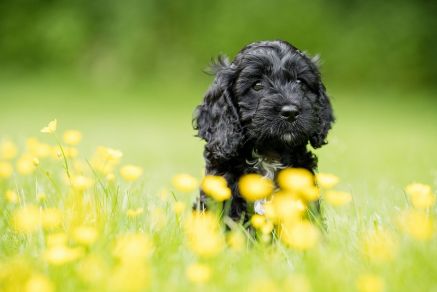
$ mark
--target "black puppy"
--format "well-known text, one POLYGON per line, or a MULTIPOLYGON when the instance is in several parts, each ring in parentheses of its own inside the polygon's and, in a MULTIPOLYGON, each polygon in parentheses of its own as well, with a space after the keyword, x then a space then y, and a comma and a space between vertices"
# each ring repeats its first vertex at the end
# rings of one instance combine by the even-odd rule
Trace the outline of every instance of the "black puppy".
MULTIPOLYGON (((277 172, 284 167, 304 168, 314 172, 317 166, 317 158, 306 148, 309 142, 314 149, 326 144, 326 137, 334 120, 332 109, 316 64, 302 52, 286 41, 263 41, 250 44, 241 50, 231 63, 224 57, 219 57, 216 63, 212 65, 212 71, 215 76, 215 80, 205 95, 203 103, 197 107, 194 116, 194 127, 198 132, 198 136, 206 141, 204 156, 206 164, 206 174, 223 176, 227 181, 232 191, 231 205, 228 216, 238 221, 243 214, 248 214, 248 203, 239 195, 237 183, 240 177, 247 173, 259 173, 274 179, 277 172)), ((202 210, 206 208, 207 197, 202 191, 199 198, 195 204, 195 208, 202 210)), ((258 206, 255 202, 255 212, 262 213, 262 206, 258 206)))

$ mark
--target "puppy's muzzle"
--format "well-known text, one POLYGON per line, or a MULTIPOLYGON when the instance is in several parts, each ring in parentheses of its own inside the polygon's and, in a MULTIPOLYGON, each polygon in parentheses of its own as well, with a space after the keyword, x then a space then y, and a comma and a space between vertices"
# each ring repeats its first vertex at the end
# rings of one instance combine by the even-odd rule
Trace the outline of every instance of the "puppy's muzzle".
POLYGON ((279 113, 282 118, 287 120, 291 122, 293 122, 300 113, 300 109, 297 106, 293 105, 286 105, 281 108, 280 113, 279 113))

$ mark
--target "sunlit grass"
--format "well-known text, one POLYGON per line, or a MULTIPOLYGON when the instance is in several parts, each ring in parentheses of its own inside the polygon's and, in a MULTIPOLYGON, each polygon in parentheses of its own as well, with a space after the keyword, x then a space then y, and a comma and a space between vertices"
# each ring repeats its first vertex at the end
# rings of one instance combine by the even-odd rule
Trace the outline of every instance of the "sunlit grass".
MULTIPOLYGON (((208 190, 217 201, 227 196, 227 187, 220 179, 202 180, 202 143, 193 137, 190 121, 192 107, 200 100, 201 90, 192 89, 180 91, 181 99, 191 97, 179 107, 160 106, 139 100, 144 96, 151 97, 151 92, 139 92, 122 107, 117 103, 111 104, 120 93, 99 92, 110 99, 87 100, 78 93, 78 101, 56 101, 56 94, 41 108, 18 103, 16 99, 26 92, 26 100, 43 96, 44 90, 33 92, 20 90, 7 91, 13 102, 1 101, 6 111, 1 117, 0 202, 2 209, 0 215, 0 290, 29 291, 128 290, 181 291, 205 290, 306 291, 427 291, 436 287, 434 276, 437 272, 436 217, 435 201, 437 161, 433 154, 437 138, 430 134, 437 129, 431 103, 412 105, 401 101, 395 108, 389 100, 378 103, 362 101, 347 102, 347 94, 338 93, 334 100, 338 121, 330 137, 330 144, 317 152, 323 176, 318 177, 323 205, 326 229, 315 228, 307 221, 291 228, 284 240, 271 235, 270 231, 278 232, 278 221, 273 217, 251 218, 258 236, 227 219, 192 218, 191 207, 199 185, 208 190), (55 116, 58 120, 56 131, 51 134, 39 132, 55 116), (182 172, 185 184, 175 184, 175 175, 182 172), (230 231, 224 232, 224 224, 230 226, 230 231), (16 117, 20 112, 29 118, 16 117)), ((287 220, 288 210, 300 211, 303 206, 289 197, 276 196, 271 202, 276 213, 287 220)), ((30 103, 38 104, 38 98, 30 103)))

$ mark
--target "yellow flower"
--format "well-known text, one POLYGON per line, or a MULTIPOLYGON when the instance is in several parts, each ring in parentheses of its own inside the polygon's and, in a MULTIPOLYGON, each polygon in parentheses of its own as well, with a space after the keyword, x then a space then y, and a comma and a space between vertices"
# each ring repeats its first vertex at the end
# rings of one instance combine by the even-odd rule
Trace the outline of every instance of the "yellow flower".
POLYGON ((123 179, 127 181, 128 182, 132 182, 137 180, 143 173, 143 169, 140 167, 132 165, 125 165, 120 169, 120 173, 123 179))
POLYGON ((318 187, 315 186, 311 186, 306 188, 301 192, 301 196, 305 201, 310 202, 318 200, 320 197, 320 192, 318 187))
POLYGON ((3 140, 0 144, 0 159, 10 160, 11 159, 15 158, 17 154, 17 148, 14 143, 10 140, 3 140))
POLYGON ((148 288, 150 281, 150 274, 148 265, 144 263, 140 262, 135 262, 133 263, 123 263, 115 268, 113 272, 109 277, 107 289, 102 289, 105 290, 117 292, 122 291, 130 292, 149 291, 148 288))
POLYGON ((172 179, 172 184, 177 190, 181 192, 190 193, 197 189, 198 185, 198 183, 197 179, 192 176, 188 174, 176 174, 172 179))
POLYGON ((276 221, 289 222, 294 221, 298 219, 301 219, 306 210, 306 205, 299 199, 297 199, 291 195, 285 192, 278 192, 272 197, 271 204, 274 209, 274 219, 276 223, 276 221))
POLYGON ((62 222, 63 216, 62 212, 59 209, 55 208, 48 208, 43 210, 42 215, 42 224, 45 229, 53 229, 60 226, 62 222))
POLYGON ((284 286, 286 291, 306 292, 310 292, 312 291, 311 287, 311 283, 307 277, 303 274, 292 274, 294 275, 289 275, 285 280, 284 286))
POLYGON ((173 208, 172 208, 174 213, 177 215, 181 215, 184 211, 186 207, 185 203, 180 201, 178 201, 173 204, 173 208))
POLYGON ((7 162, 4 162, 0 161, 0 179, 5 178, 5 179, 10 178, 13 172, 13 168, 11 164, 7 162))
POLYGON ((382 262, 389 261, 395 258, 397 250, 397 246, 395 241, 390 233, 381 229, 379 229, 374 231, 368 232, 364 237, 362 241, 362 253, 366 256, 371 260, 375 262, 382 262))
POLYGON ((273 192, 274 186, 273 182, 269 179, 262 176, 258 174, 246 174, 240 178, 238 185, 240 193, 247 201, 253 202, 267 197, 273 192))
POLYGON ((434 229, 433 223, 432 219, 428 217, 426 213, 416 210, 407 210, 402 213, 399 218, 400 226, 405 233, 417 240, 425 241, 431 239, 433 235, 434 229))
POLYGON ((113 182, 115 179, 115 175, 112 173, 110 173, 106 175, 105 179, 109 182, 113 182))
POLYGON ((108 268, 105 264, 103 260, 99 257, 92 255, 82 259, 77 268, 76 271, 80 279, 89 284, 93 284, 95 285, 107 279, 108 268))
POLYGON ((326 192, 325 197, 326 202, 333 206, 341 206, 349 203, 352 201, 352 197, 350 193, 342 191, 338 191, 330 190, 326 192))
POLYGON ((281 234, 280 235, 283 242, 292 248, 297 250, 302 251, 308 250, 314 248, 318 243, 320 235, 318 228, 308 221, 305 220, 303 221, 290 224, 282 224, 281 234))
POLYGON ((133 218, 137 217, 143 213, 144 211, 144 209, 142 208, 137 208, 135 209, 128 209, 127 211, 127 215, 129 218, 133 218))
POLYGON ((266 234, 270 234, 273 230, 274 226, 272 222, 270 221, 266 221, 260 229, 261 233, 266 234))
POLYGON ((35 167, 38 167, 40 163, 39 159, 35 157, 35 158, 32 159, 32 162, 35 167))
POLYGON ((41 226, 40 213, 37 207, 33 205, 28 205, 16 210, 15 210, 12 216, 12 226, 16 232, 25 233, 32 233, 38 230, 41 226))
POLYGON ((225 242, 221 231, 219 227, 218 220, 215 216, 209 213, 200 213, 194 212, 187 220, 185 225, 185 229, 187 236, 187 240, 188 246, 193 252, 202 257, 213 257, 217 255, 221 252, 224 247, 225 242))
POLYGON ((43 257, 49 264, 56 265, 61 265, 72 262, 76 260, 80 257, 81 257, 83 253, 82 249, 78 248, 72 248, 62 245, 54 245, 44 252, 43 257))
POLYGON ((55 132, 57 128, 57 121, 55 118, 53 121, 49 122, 49 124, 45 127, 41 129, 41 133, 48 133, 50 134, 55 132))
POLYGON ((322 188, 326 189, 330 189, 334 187, 338 184, 339 180, 340 179, 336 176, 332 174, 324 173, 320 173, 316 174, 316 180, 318 185, 322 188))
POLYGON ((63 155, 62 152, 60 148, 59 147, 58 152, 61 154, 58 156, 62 157, 64 154, 66 158, 75 158, 77 157, 79 152, 78 152, 77 148, 73 147, 64 147, 62 148, 64 153, 63 155))
POLYGON ((422 209, 430 208, 431 207, 435 204, 436 200, 436 196, 432 193, 430 185, 426 185, 418 183, 414 183, 408 185, 405 190, 406 192, 409 196, 412 204, 415 208, 422 209))
POLYGON ((26 142, 26 147, 27 151, 31 156, 36 157, 42 158, 50 156, 52 153, 52 148, 50 145, 43 143, 39 142, 36 138, 28 138, 26 142))
POLYGON ((19 173, 22 175, 28 175, 32 173, 33 173, 36 168, 35 164, 34 163, 34 157, 30 156, 32 155, 24 154, 17 160, 17 165, 16 165, 18 173, 19 173))
POLYGON ((82 192, 88 189, 93 186, 93 180, 87 177, 79 175, 80 176, 73 176, 71 179, 71 185, 73 189, 79 192, 82 192))
POLYGON ((59 246, 64 246, 67 242, 68 239, 66 234, 62 232, 58 232, 58 233, 49 234, 46 239, 47 245, 48 247, 59 246))
POLYGON ((114 257, 118 258, 122 262, 129 263, 133 263, 137 262, 142 261, 150 256, 153 251, 153 245, 149 237, 144 234, 140 233, 132 233, 119 236, 116 240, 113 252, 114 257))
POLYGON ((239 251, 243 250, 246 245, 246 239, 243 233, 235 230, 227 234, 227 243, 230 248, 235 251, 239 251))
POLYGON ((231 196, 231 190, 228 188, 226 179, 220 176, 207 175, 203 179, 200 186, 203 191, 209 196, 213 198, 215 200, 221 202, 230 198, 231 196))
POLYGON ((295 193, 300 193, 304 192, 309 187, 314 187, 314 178, 313 174, 309 171, 305 169, 299 168, 286 168, 281 171, 278 175, 278 182, 280 187, 284 190, 295 193))
POLYGON ((107 147, 99 146, 96 150, 92 158, 91 159, 90 163, 95 170, 101 173, 106 175, 113 172, 115 167, 120 161, 120 160, 123 155, 121 151, 113 149, 107 147))
POLYGON ((384 289, 384 281, 379 276, 372 274, 364 274, 360 276, 359 276, 356 282, 356 286, 358 291, 361 292, 382 292, 384 289))
POLYGON ((97 240, 98 234, 97 230, 93 227, 87 226, 79 226, 74 229, 72 236, 75 241, 80 244, 86 245, 90 245, 94 243, 97 240))
POLYGON ((81 132, 80 132, 76 130, 68 130, 64 132, 63 136, 63 140, 67 145, 71 145, 74 146, 80 143, 82 136, 81 132))
POLYGON ((258 292, 267 292, 265 291, 272 292, 279 292, 281 291, 277 285, 276 282, 269 278, 263 277, 259 278, 259 276, 252 281, 248 284, 248 286, 245 291, 258 292))
POLYGON ((208 265, 197 263, 195 263, 188 266, 186 271, 186 275, 189 280, 190 281, 197 284, 203 284, 209 281, 209 280, 211 276, 211 270, 208 265))
POLYGON ((53 283, 50 280, 50 279, 43 275, 37 274, 33 275, 32 275, 26 283, 25 288, 25 292, 51 292, 55 291, 55 287, 53 283))
POLYGON ((266 220, 265 216, 264 216, 257 214, 252 215, 252 216, 250 221, 253 227, 257 229, 259 229, 265 224, 266 220))
POLYGON ((6 190, 5 195, 5 199, 10 203, 15 204, 19 202, 20 200, 20 199, 18 195, 15 191, 11 190, 6 190))

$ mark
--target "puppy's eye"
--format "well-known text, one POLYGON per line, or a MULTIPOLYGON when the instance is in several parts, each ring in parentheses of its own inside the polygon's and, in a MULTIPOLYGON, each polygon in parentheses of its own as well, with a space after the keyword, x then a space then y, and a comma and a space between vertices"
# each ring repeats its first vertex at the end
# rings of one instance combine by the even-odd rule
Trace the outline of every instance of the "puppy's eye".
POLYGON ((263 88, 263 84, 262 86, 261 82, 256 82, 253 86, 252 88, 256 91, 262 90, 263 88))
POLYGON ((304 80, 299 78, 298 80, 297 78, 295 82, 299 84, 305 83, 305 81, 304 80))

